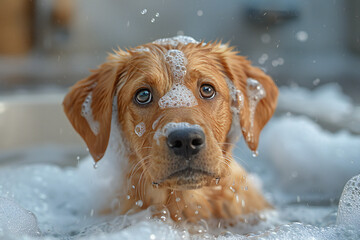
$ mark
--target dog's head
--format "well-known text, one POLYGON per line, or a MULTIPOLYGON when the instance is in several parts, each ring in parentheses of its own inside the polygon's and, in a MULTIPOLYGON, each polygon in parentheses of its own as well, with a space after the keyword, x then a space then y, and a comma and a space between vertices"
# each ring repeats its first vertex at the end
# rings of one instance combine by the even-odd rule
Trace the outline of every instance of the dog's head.
POLYGON ((164 187, 176 189, 192 189, 211 185, 230 173, 229 165, 231 160, 229 151, 236 135, 235 128, 241 131, 250 149, 256 152, 260 132, 275 110, 277 95, 277 89, 271 78, 258 68, 251 66, 249 61, 238 55, 231 47, 217 43, 199 43, 188 37, 178 37, 170 39, 163 39, 126 51, 119 50, 109 56, 108 61, 103 64, 88 77, 75 84, 64 100, 65 111, 73 126, 85 141, 95 161, 99 161, 103 156, 108 145, 113 107, 115 105, 118 113, 116 120, 122 130, 122 134, 129 147, 129 154, 135 156, 136 162, 131 164, 142 169, 150 181, 159 188, 164 187))

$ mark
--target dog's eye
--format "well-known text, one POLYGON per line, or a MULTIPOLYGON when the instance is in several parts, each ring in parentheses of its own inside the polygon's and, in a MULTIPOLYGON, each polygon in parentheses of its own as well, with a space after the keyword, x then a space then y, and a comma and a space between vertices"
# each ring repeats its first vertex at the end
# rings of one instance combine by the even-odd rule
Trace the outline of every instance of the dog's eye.
POLYGON ((203 84, 200 88, 200 94, 202 98, 208 99, 212 99, 215 95, 215 93, 216 93, 214 89, 211 85, 207 84, 203 84))
POLYGON ((142 89, 138 90, 135 96, 135 100, 137 103, 142 105, 150 103, 152 100, 152 95, 149 89, 142 89))

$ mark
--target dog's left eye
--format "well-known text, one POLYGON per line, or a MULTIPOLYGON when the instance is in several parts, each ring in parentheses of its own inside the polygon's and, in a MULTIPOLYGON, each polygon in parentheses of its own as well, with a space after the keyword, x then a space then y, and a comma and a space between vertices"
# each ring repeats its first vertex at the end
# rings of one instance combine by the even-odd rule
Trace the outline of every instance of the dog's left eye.
POLYGON ((207 84, 203 84, 200 88, 200 94, 202 98, 208 99, 212 99, 215 95, 215 93, 216 93, 214 89, 211 85, 207 84))
POLYGON ((149 89, 140 89, 135 95, 135 100, 137 103, 142 105, 150 103, 152 100, 152 95, 149 89))

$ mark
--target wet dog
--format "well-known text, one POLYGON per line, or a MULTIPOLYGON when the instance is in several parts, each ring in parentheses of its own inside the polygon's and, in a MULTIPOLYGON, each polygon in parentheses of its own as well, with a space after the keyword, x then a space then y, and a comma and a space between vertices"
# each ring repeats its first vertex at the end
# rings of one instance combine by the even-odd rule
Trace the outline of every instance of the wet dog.
POLYGON ((125 213, 132 209, 137 210, 145 209, 153 205, 164 206, 169 210, 171 218, 176 221, 185 220, 196 221, 200 219, 234 219, 240 215, 257 212, 270 207, 259 191, 248 181, 246 171, 233 160, 231 152, 236 139, 242 134, 250 149, 256 153, 260 132, 274 112, 276 106, 278 91, 272 79, 227 45, 216 42, 209 43, 199 42, 190 37, 180 36, 172 38, 162 39, 126 51, 118 50, 109 56, 107 61, 86 78, 75 84, 65 98, 63 103, 66 114, 75 129, 85 141, 95 162, 101 160, 108 146, 109 141, 117 143, 119 155, 114 157, 123 163, 119 170, 123 183, 119 189, 112 189, 117 195, 120 213, 125 213))

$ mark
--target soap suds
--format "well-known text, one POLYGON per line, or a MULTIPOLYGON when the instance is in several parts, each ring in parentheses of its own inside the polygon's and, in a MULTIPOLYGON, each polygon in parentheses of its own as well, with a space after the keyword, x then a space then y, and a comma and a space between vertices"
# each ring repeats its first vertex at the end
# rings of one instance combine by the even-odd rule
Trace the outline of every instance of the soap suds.
POLYGON ((198 40, 197 42, 194 38, 187 36, 179 35, 181 36, 177 36, 170 38, 166 38, 158 39, 153 42, 154 44, 165 45, 170 45, 175 47, 180 43, 184 45, 186 45, 190 43, 197 44, 200 42, 198 40))
POLYGON ((244 105, 244 96, 242 92, 236 88, 232 81, 230 79, 226 78, 226 80, 228 87, 231 99, 230 105, 230 109, 232 113, 232 122, 231 127, 228 133, 227 137, 230 142, 236 142, 241 134, 240 128, 241 130, 239 115, 244 105))
POLYGON ((152 125, 152 128, 154 131, 157 126, 159 122, 164 115, 163 114, 161 115, 154 121, 152 125))
POLYGON ((183 52, 179 50, 171 49, 164 56, 167 63, 170 67, 173 76, 174 84, 169 92, 168 92, 161 98, 160 98, 158 103, 160 108, 169 108, 190 107, 195 106, 198 104, 196 99, 192 92, 184 84, 184 78, 186 74, 187 70, 186 68, 187 60, 183 52))
POLYGON ((192 128, 202 130, 201 126, 196 124, 191 124, 187 122, 178 122, 180 123, 172 122, 168 122, 162 129, 158 129, 155 133, 153 138, 156 140, 158 145, 160 144, 159 141, 159 139, 161 136, 168 137, 169 134, 175 130, 190 128, 192 128))
POLYGON ((92 114, 92 110, 91 106, 92 102, 92 92, 90 92, 86 98, 82 105, 81 116, 83 116, 87 121, 92 132, 96 135, 99 133, 99 122, 95 121, 92 114))
POLYGON ((360 175, 357 175, 348 181, 344 188, 343 192, 340 199, 337 217, 337 224, 343 225, 352 226, 356 229, 360 229, 360 175))
POLYGON ((136 135, 138 135, 140 137, 145 133, 146 129, 144 122, 142 122, 138 124, 135 126, 135 131, 136 135))
POLYGON ((253 142, 254 140, 253 136, 254 120, 257 105, 261 99, 263 99, 266 95, 265 89, 263 87, 257 80, 248 77, 247 82, 247 96, 249 101, 250 121, 250 130, 248 131, 247 140, 249 142, 253 142))

